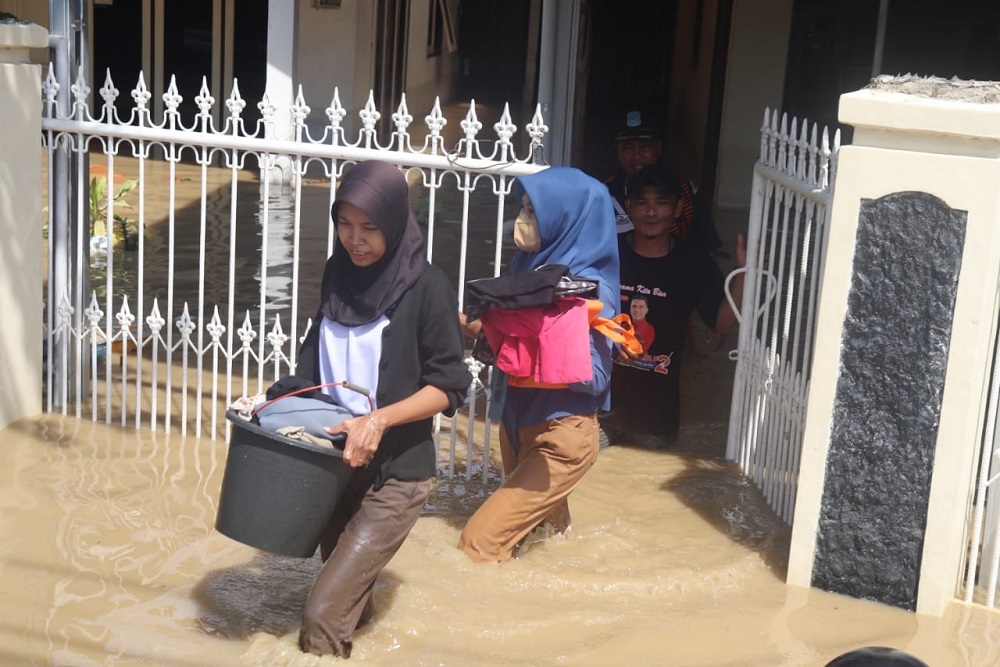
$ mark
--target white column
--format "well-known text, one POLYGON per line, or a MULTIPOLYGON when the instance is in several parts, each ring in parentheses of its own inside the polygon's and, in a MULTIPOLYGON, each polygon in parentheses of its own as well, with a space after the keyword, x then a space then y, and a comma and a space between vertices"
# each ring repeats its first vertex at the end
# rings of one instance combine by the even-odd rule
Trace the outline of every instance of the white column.
POLYGON ((38 413, 42 410, 43 275, 41 189, 41 67, 29 63, 29 48, 48 48, 48 32, 35 24, 0 24, 0 108, 4 109, 4 121, 0 125, 0 231, 0 378, 0 429, 20 418, 38 413))
POLYGON ((807 586, 833 579, 861 589, 885 585, 886 576, 874 581, 873 566, 907 578, 916 594, 915 612, 940 615, 956 595, 969 520, 972 475, 980 444, 996 324, 1000 262, 1000 105, 961 99, 979 92, 948 83, 927 87, 924 95, 902 94, 889 80, 876 87, 841 96, 839 120, 855 127, 854 142, 840 151, 816 342, 788 574, 789 584, 807 586), (872 327, 860 337, 845 334, 860 321, 853 316, 871 306, 897 315, 895 325, 872 327), (935 322, 929 341, 946 341, 926 349, 906 336, 907 323, 935 322), (854 547, 824 560, 823 535, 835 532, 854 540, 854 547), (911 524, 914 549, 904 554, 899 542, 886 544, 881 537, 903 523, 911 524), (870 214, 882 202, 920 199, 927 208, 900 208, 907 216, 870 214), (860 338, 872 362, 851 376, 850 342, 860 338), (881 260, 871 261, 871 238, 897 240, 881 260), (874 377, 898 397, 865 393, 874 377), (859 399, 875 408, 863 414, 847 409, 859 399), (917 368, 905 368, 879 359, 916 360, 917 368), (941 211, 952 218, 942 230, 941 211), (906 391, 912 385, 921 390, 916 397, 906 391), (843 439, 844 432, 869 436, 843 439), (937 287, 947 297, 935 301, 937 287), (857 429, 842 429, 851 420, 857 429), (844 456, 854 461, 843 467, 844 456))
POLYGON ((579 0, 560 2, 556 0, 543 0, 539 65, 538 102, 541 106, 544 119, 549 131, 545 141, 545 160, 552 165, 566 165, 570 163, 572 147, 575 89, 577 65, 576 58, 578 41, 580 6, 579 0))
MULTIPOLYGON (((298 11, 298 0, 269 0, 267 40, 267 62, 265 90, 271 102, 276 108, 273 128, 269 128, 268 138, 291 139, 291 121, 290 108, 294 100, 296 26, 298 11)), ((292 176, 289 158, 284 158, 278 161, 278 168, 271 173, 280 177, 281 181, 288 182, 292 176)))

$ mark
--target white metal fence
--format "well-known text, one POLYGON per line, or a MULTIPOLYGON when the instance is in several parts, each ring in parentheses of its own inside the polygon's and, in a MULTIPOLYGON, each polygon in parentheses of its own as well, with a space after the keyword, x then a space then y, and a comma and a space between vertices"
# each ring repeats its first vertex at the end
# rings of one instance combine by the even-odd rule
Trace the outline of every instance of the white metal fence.
POLYGON ((997 608, 997 589, 1000 578, 1000 480, 1000 433, 997 428, 1000 415, 1000 337, 994 341, 994 353, 988 402, 986 410, 980 454, 973 481, 974 488, 968 536, 969 547, 963 560, 963 573, 959 595, 966 603, 978 603, 993 608, 997 608))
POLYGON ((765 109, 761 133, 760 156, 755 166, 747 243, 747 262, 737 361, 726 457, 739 463, 745 473, 760 487, 774 511, 790 524, 794 508, 815 331, 817 324, 818 301, 840 137, 838 129, 831 142, 827 127, 820 132, 817 125, 780 115, 765 109))
MULTIPOLYGON (((383 160, 400 166, 421 194, 414 199, 426 226, 428 258, 449 272, 461 296, 467 279, 500 273, 506 198, 514 177, 538 171, 545 127, 539 110, 527 125, 521 153, 513 139, 516 129, 506 107, 494 127, 496 139, 479 139, 481 125, 474 101, 461 121, 457 145, 449 151, 442 132, 448 121, 438 101, 425 120, 424 138, 414 147, 405 96, 393 114, 385 145, 379 143, 380 114, 371 97, 359 112, 360 130, 353 141, 347 137, 338 92, 324 112, 328 122, 321 136, 312 137, 305 122, 311 112, 300 90, 290 110, 292 125, 287 136, 273 122, 277 112, 266 96, 258 105, 262 118, 253 129, 245 127, 241 115, 246 105, 235 81, 222 128, 212 121, 213 100, 205 83, 195 101, 200 112, 190 120, 179 116, 181 98, 173 81, 163 97, 165 111, 159 120, 152 117, 142 74, 131 94, 134 104, 127 119, 119 117, 115 103, 119 95, 109 72, 99 92, 102 103, 94 110, 89 103, 90 90, 82 74, 73 82, 57 81, 51 67, 43 85, 43 143, 48 159, 49 236, 46 323, 46 409, 151 430, 216 437, 225 431, 224 409, 235 397, 260 393, 275 379, 295 370, 296 354, 316 306, 322 266, 333 247, 335 230, 328 217, 344 167, 361 160, 383 160), (104 219, 105 239, 91 238, 88 220, 95 213, 104 219), (136 189, 120 193, 115 174, 130 170, 136 189), (107 173, 106 191, 89 189, 99 180, 87 163, 107 173), (133 234, 134 251, 114 239, 114 229, 133 234), (280 169, 292 172, 291 186, 276 185, 280 169)), ((473 384, 463 426, 451 420, 448 472, 455 473, 456 453, 465 452, 465 473, 489 470, 489 421, 476 432, 477 378, 473 384)))

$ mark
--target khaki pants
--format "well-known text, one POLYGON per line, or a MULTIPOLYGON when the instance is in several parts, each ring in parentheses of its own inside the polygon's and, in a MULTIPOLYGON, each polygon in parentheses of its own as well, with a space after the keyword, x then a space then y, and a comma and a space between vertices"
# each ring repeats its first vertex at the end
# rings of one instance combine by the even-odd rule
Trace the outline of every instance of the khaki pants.
POLYGON ((595 462, 598 451, 598 425, 595 413, 590 415, 561 417, 532 427, 520 429, 518 433, 519 451, 515 453, 505 430, 501 424, 500 438, 506 481, 471 517, 461 534, 458 547, 476 562, 503 561, 513 558, 516 546, 536 527, 548 519, 559 533, 568 529, 570 519, 567 499, 595 462))
POLYGON ((351 656, 351 637, 366 611, 371 614, 370 597, 377 576, 398 550, 418 519, 431 488, 431 480, 403 481, 389 478, 377 492, 369 475, 355 474, 327 527, 321 542, 321 552, 324 562, 311 589, 306 605, 299 641, 301 650, 319 655, 351 656))

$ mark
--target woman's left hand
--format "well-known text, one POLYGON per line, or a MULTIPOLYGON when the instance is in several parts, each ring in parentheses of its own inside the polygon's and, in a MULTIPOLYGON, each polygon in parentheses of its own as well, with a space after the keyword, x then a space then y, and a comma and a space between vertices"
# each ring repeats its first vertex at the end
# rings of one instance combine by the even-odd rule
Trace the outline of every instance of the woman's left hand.
POLYGON ((464 336, 472 340, 476 339, 482 328, 482 324, 481 320, 477 319, 470 321, 464 313, 459 312, 458 315, 460 325, 464 336))
POLYGON ((352 467, 363 467, 368 465, 374 457, 382 438, 384 426, 376 413, 369 413, 345 421, 334 427, 326 427, 325 431, 332 435, 343 433, 347 435, 344 446, 343 461, 352 467))
POLYGON ((623 345, 616 346, 617 352, 617 360, 622 363, 626 363, 644 358, 645 354, 635 354, 631 352, 623 345))

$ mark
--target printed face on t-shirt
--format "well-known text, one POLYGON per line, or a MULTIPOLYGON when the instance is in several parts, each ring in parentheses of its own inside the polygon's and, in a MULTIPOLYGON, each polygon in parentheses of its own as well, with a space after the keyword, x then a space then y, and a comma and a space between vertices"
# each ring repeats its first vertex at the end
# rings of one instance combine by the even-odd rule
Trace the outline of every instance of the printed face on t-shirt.
POLYGON ((641 298, 633 298, 630 305, 630 316, 633 322, 640 321, 645 319, 649 309, 646 300, 641 298))

